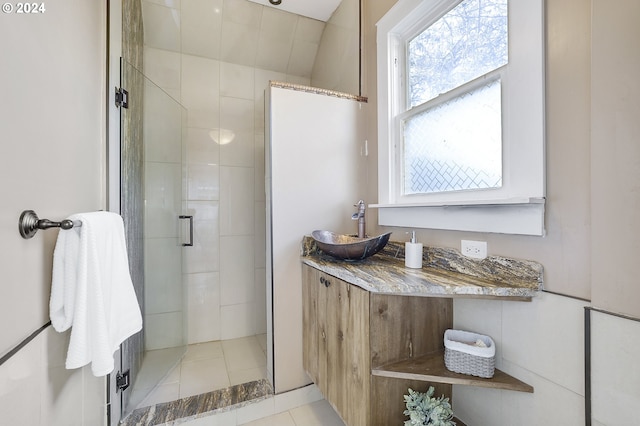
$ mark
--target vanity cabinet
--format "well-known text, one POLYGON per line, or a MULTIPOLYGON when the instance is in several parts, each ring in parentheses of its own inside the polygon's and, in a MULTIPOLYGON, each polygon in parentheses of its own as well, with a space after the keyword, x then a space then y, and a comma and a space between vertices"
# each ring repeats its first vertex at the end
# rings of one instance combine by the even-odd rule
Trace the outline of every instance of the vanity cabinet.
POLYGON ((444 331, 452 326, 452 300, 447 298, 427 298, 371 293, 307 265, 302 265, 303 325, 303 365, 305 370, 329 402, 349 426, 385 426, 402 423, 406 418, 403 413, 405 406, 403 396, 409 388, 425 392, 429 386, 434 386, 437 395, 451 396, 451 384, 426 381, 422 378, 409 377, 403 378, 371 374, 372 370, 411 359, 442 353, 444 331))
MULTIPOLYGON (((403 397, 409 388, 423 393, 432 385, 435 389, 435 396, 444 395, 451 399, 452 384, 527 392, 533 392, 533 387, 497 369, 490 380, 452 372, 444 366, 444 332, 453 326, 453 296, 440 295, 422 296, 367 291, 305 263, 302 267, 303 327, 303 368, 348 426, 384 426, 402 424, 407 418, 403 413, 405 406, 403 397)), ((371 277, 371 271, 367 272, 363 265, 360 277, 371 277)), ((509 299, 519 303, 530 299, 516 296, 509 299)), ((458 426, 465 425, 456 419, 458 426)))

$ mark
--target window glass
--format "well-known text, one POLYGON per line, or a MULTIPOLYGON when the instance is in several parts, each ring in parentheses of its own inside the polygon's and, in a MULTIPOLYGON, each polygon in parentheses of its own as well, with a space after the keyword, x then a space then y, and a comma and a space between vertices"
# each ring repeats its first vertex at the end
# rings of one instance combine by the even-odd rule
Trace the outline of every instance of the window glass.
POLYGON ((491 78, 486 75, 508 63, 508 29, 507 0, 465 0, 439 18, 408 43, 408 80, 410 107, 423 106, 409 111, 402 124, 403 158, 402 169, 403 185, 400 189, 401 196, 465 190, 501 188, 502 182, 502 112, 500 79, 493 79, 487 84, 481 80, 491 78), (447 92, 447 97, 437 97, 447 92))
POLYGON ((502 183, 501 104, 501 82, 497 79, 429 109, 408 118, 403 124, 404 154, 404 195, 462 190, 498 188, 502 183))
POLYGON ((508 62, 508 13, 507 0, 465 0, 436 21, 408 43, 408 64, 409 94, 408 98, 409 108, 423 103, 504 65, 508 62))

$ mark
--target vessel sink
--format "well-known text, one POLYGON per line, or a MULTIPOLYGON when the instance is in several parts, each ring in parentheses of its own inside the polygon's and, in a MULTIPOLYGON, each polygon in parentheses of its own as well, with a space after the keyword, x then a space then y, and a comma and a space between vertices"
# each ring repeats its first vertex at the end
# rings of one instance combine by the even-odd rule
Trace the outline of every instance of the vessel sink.
POLYGON ((391 232, 374 237, 359 238, 351 235, 337 234, 329 231, 319 230, 312 231, 312 237, 315 241, 318 247, 324 252, 332 256, 340 259, 349 261, 362 260, 375 254, 381 250, 388 242, 391 232))

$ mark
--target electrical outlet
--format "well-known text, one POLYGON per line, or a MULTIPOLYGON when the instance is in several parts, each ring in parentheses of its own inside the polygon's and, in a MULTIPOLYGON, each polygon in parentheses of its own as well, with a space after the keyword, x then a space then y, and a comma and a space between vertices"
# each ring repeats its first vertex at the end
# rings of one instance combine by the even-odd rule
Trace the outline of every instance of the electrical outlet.
POLYGON ((483 241, 461 240, 461 253, 465 256, 472 258, 479 259, 483 259, 487 257, 487 242, 483 241))

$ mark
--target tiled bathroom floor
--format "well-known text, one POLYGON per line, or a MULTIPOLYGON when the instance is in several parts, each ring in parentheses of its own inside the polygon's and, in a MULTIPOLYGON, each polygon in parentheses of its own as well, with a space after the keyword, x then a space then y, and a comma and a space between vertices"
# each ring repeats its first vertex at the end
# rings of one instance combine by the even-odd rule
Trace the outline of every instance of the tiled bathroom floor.
POLYGON ((263 418, 246 423, 241 423, 245 426, 346 426, 326 400, 321 400, 316 402, 297 407, 288 411, 263 418))
MULTIPOLYGON (((137 407, 144 407, 226 388, 234 385, 267 378, 266 359, 266 334, 244 338, 189 345, 181 363, 172 370, 167 376, 137 407)), ((223 410, 214 414, 195 419, 180 421, 186 426, 233 426, 237 425, 254 426, 345 426, 340 418, 314 385, 306 387, 279 395, 275 395, 229 410, 223 410)))
POLYGON ((319 390, 314 384, 295 390, 276 395, 272 395, 264 399, 228 411, 224 411, 179 423, 182 426, 234 426, 238 425, 249 426, 346 426, 327 401, 323 399, 319 390))
POLYGON ((266 357, 266 334, 236 339, 211 342, 189 345, 183 359, 151 393, 137 406, 144 407, 204 393, 223 388, 256 380, 267 378, 266 357))

